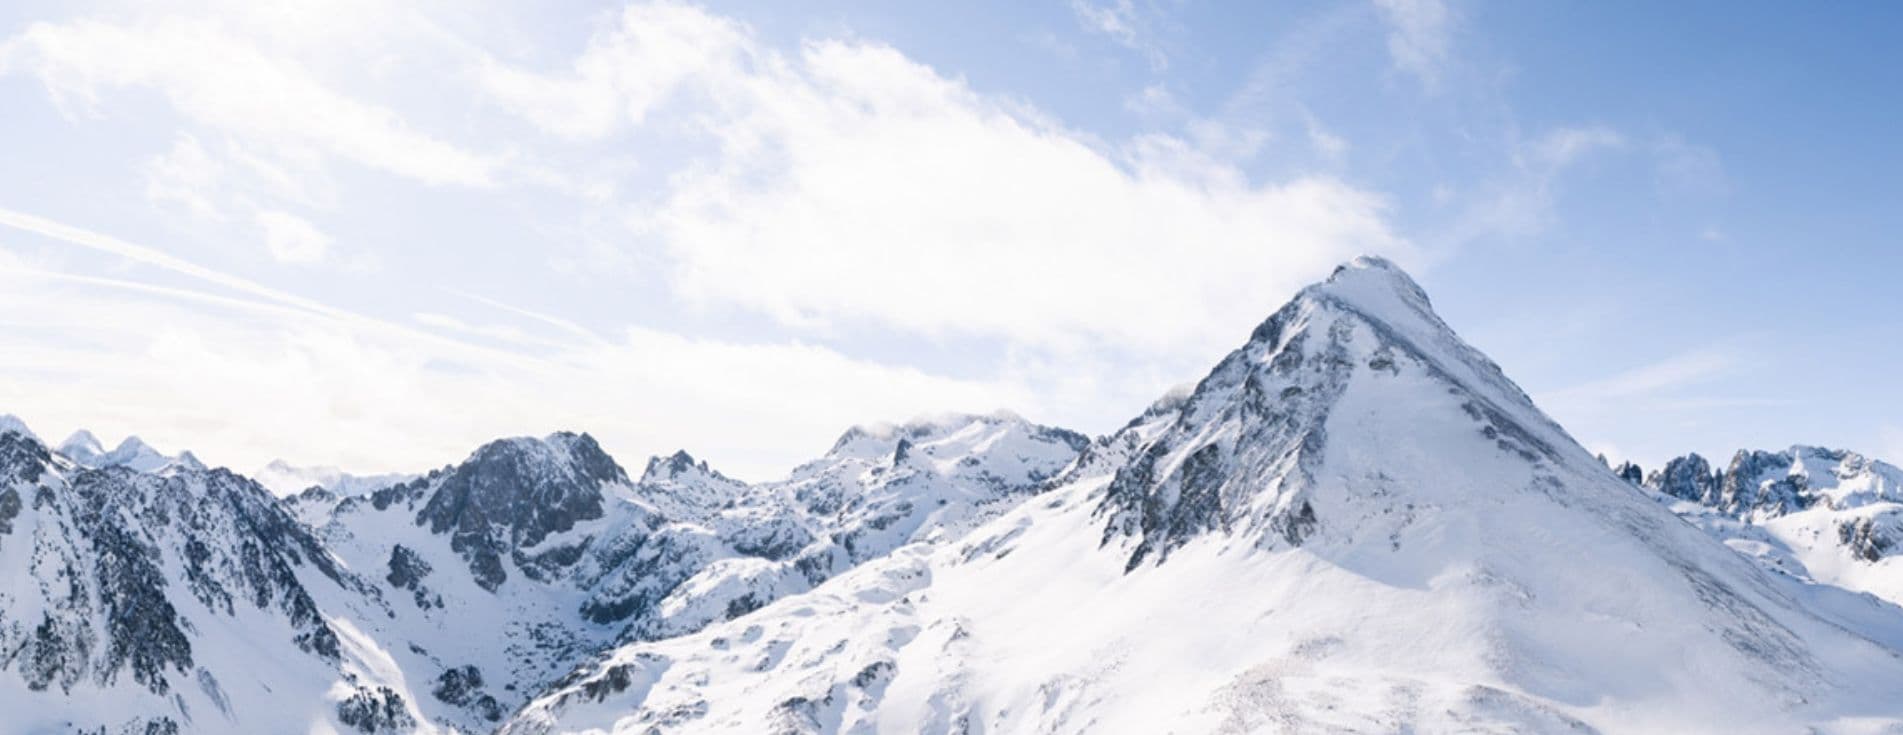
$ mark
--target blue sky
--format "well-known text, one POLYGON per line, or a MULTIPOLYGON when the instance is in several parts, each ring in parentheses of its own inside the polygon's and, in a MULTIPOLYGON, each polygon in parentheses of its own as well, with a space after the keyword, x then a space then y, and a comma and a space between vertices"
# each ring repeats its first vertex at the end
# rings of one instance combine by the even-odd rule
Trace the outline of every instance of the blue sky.
POLYGON ((1903 321, 1896 318, 1903 185, 1898 10, 1882 5, 1815 9, 1772 3, 1195 2, 899 3, 388 3, 345 1, 270 3, 8 3, 0 19, 0 406, 53 436, 84 426, 247 469, 274 457, 369 471, 410 470, 451 461, 492 436, 588 429, 626 463, 682 446, 741 476, 767 478, 822 450, 849 424, 997 408, 1095 433, 1113 429, 1169 387, 1196 379, 1293 291, 1357 252, 1385 253, 1413 270, 1445 316, 1589 447, 1652 464, 1674 454, 1817 443, 1903 459, 1903 321))

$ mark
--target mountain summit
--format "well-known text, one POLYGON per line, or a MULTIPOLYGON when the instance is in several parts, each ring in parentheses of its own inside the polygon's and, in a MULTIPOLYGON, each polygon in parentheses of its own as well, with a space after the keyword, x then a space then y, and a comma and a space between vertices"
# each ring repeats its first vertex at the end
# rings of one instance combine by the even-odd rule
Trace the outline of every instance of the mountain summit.
POLYGON ((1903 610, 1767 572, 1681 520, 1583 450, 1487 358, 1464 342, 1434 313, 1423 289, 1389 261, 1362 257, 1296 295, 1180 400, 1162 401, 1115 435, 1091 444, 1058 486, 950 543, 902 548, 809 592, 693 635, 622 647, 522 710, 504 732, 685 730, 998 732, 1793 731, 1903 724, 1893 682, 1903 679, 1903 610))

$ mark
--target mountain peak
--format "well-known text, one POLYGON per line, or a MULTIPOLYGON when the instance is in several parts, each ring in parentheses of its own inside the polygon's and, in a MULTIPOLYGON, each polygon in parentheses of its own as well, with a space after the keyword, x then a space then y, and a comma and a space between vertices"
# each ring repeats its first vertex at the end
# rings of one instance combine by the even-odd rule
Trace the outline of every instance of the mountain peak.
POLYGON ((127 435, 117 446, 114 451, 117 452, 133 452, 143 450, 149 450, 153 448, 136 435, 127 435))
POLYGON ((171 459, 135 435, 128 436, 118 444, 116 448, 94 458, 93 464, 101 467, 114 466, 122 466, 141 472, 152 472, 171 463, 171 459))
POLYGON ((38 441, 39 437, 28 427, 24 421, 11 414, 0 414, 0 433, 18 433, 24 436, 38 441))
POLYGON ((1305 290, 1326 295, 1360 307, 1365 311, 1376 314, 1387 314, 1398 308, 1416 312, 1432 312, 1431 302, 1426 293, 1408 273, 1393 262, 1379 256, 1363 255, 1337 267, 1326 280, 1305 290))
POLYGON ((1142 448, 1108 485, 1102 509, 1109 517, 1104 542, 1126 535, 1139 539, 1128 562, 1133 568, 1209 530, 1248 531, 1264 546, 1299 546, 1317 525, 1311 491, 1325 480, 1316 474, 1342 412, 1380 414, 1353 400, 1358 393, 1404 391, 1408 401, 1451 405, 1455 419, 1499 449, 1533 464, 1592 459, 1487 357, 1461 340, 1432 310, 1427 294, 1399 267, 1381 257, 1363 256, 1338 267, 1326 281, 1309 286, 1255 329, 1248 342, 1223 359, 1176 409, 1166 408, 1123 429, 1130 437, 1107 445, 1117 451, 1142 448))
POLYGON ((93 433, 85 429, 80 429, 75 431, 60 444, 58 451, 70 458, 83 463, 88 463, 104 452, 103 444, 93 433))
POLYGON ((173 459, 172 466, 185 470, 192 471, 203 471, 207 470, 207 466, 190 451, 188 450, 180 453, 177 457, 173 459))
POLYGON ((533 547, 552 534, 568 531, 578 523, 604 516, 604 486, 629 483, 625 471, 586 433, 557 432, 542 439, 519 437, 490 441, 440 478, 436 490, 416 516, 417 524, 427 524, 432 533, 450 533, 454 547, 468 560, 478 585, 493 592, 508 577, 501 562, 516 550, 533 547))
POLYGON ((655 456, 650 458, 640 479, 641 483, 655 482, 673 478, 687 472, 698 471, 702 473, 718 474, 712 472, 704 460, 698 460, 684 450, 678 450, 667 457, 655 456))

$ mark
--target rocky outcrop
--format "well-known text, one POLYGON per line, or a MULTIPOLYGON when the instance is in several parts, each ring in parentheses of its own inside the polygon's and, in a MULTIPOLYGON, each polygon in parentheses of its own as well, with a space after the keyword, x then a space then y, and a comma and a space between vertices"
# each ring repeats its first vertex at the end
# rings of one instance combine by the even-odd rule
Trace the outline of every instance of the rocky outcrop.
MULTIPOLYGON (((603 486, 613 483, 628 484, 626 473, 586 434, 559 433, 545 440, 509 439, 486 444, 463 463, 439 479, 416 520, 436 534, 449 533, 452 547, 466 559, 478 584, 492 592, 509 577, 501 561, 539 544, 551 534, 568 531, 580 522, 603 517, 603 486)), ((546 561, 562 562, 559 557, 546 561)))
POLYGON ((1903 501, 1903 470, 1852 452, 1799 445, 1783 451, 1740 450, 1722 471, 1714 470, 1696 453, 1674 459, 1646 478, 1644 486, 1668 496, 1701 504, 1729 517, 1764 520, 1820 507, 1839 511, 1872 503, 1903 501))

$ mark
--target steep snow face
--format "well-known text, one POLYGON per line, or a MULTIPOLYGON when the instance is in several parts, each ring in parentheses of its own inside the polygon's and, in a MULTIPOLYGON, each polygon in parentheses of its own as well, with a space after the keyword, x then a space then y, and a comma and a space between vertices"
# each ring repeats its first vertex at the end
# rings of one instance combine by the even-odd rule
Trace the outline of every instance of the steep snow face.
POLYGON ((174 466, 163 476, 115 466, 96 469, 77 466, 20 433, 0 433, 0 652, 0 701, 9 702, 8 726, 34 732, 107 727, 126 732, 248 732, 342 724, 337 700, 393 685, 368 668, 313 595, 360 595, 366 584, 335 564, 315 538, 283 512, 260 487, 232 473, 174 466))
POLYGON ((1686 731, 1711 732, 1874 731, 1903 725, 1894 682, 1903 680, 1903 610, 1762 571, 1611 474, 1533 406, 1501 372, 1442 325, 1414 283, 1384 261, 1362 259, 1300 295, 1226 359, 1184 401, 1163 401, 1114 437, 1092 444, 1053 490, 1009 509, 960 539, 902 547, 805 593, 690 635, 622 647, 533 700, 504 732, 1103 732, 1686 731))
POLYGON ((1723 471, 1715 471, 1696 454, 1674 459, 1647 477, 1643 484, 1678 514, 1774 572, 1878 596, 1893 603, 1903 604, 1903 469, 1852 452, 1799 445, 1782 452, 1740 451, 1723 471))

